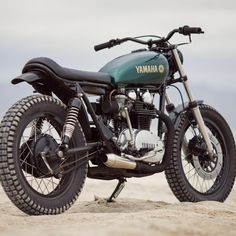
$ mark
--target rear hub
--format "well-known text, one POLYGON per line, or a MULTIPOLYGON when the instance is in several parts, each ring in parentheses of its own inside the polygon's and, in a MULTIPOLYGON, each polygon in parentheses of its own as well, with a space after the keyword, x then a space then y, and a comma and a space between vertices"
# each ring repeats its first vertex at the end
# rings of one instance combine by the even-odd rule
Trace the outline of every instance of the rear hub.
MULTIPOLYGON (((52 176, 45 162, 42 158, 41 153, 44 152, 48 157, 49 155, 46 154, 55 154, 58 147, 58 144, 55 139, 51 136, 47 134, 40 134, 35 137, 37 138, 31 139, 31 138, 21 146, 21 153, 20 157, 24 171, 25 171, 30 174, 37 178, 42 177, 40 176, 48 177, 52 176)), ((58 169, 60 164, 60 158, 55 155, 50 155, 50 159, 49 156, 46 160, 52 170, 58 169)))

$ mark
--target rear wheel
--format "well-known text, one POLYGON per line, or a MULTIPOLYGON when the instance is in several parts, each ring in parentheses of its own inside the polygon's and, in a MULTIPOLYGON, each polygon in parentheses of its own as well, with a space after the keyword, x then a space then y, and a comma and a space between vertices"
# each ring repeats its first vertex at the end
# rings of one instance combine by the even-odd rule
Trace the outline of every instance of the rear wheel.
MULTIPOLYGON (((45 162, 42 157, 42 153, 55 152, 61 142, 61 131, 65 120, 66 112, 66 107, 60 101, 48 96, 31 96, 21 100, 11 107, 4 117, 0 129, 0 179, 3 187, 8 196, 17 207, 26 213, 31 215, 48 214, 58 214, 63 212, 71 206, 77 198, 83 186, 87 172, 87 164, 80 167, 76 167, 76 160, 87 154, 85 153, 64 158, 54 157, 47 158, 45 162), (53 173, 49 171, 52 169, 53 173)), ((81 128, 78 123, 70 143, 70 147, 77 147, 86 145, 85 137, 81 128)))
POLYGON ((167 180, 172 191, 180 201, 188 201, 192 202, 209 200, 224 201, 229 194, 234 184, 236 167, 236 155, 234 138, 228 125, 222 116, 215 110, 209 106, 205 105, 201 105, 200 110, 203 117, 214 152, 213 158, 211 158, 206 153, 206 145, 198 130, 196 123, 192 115, 187 113, 181 115, 180 121, 176 130, 174 139, 172 157, 171 163, 165 172, 167 180))

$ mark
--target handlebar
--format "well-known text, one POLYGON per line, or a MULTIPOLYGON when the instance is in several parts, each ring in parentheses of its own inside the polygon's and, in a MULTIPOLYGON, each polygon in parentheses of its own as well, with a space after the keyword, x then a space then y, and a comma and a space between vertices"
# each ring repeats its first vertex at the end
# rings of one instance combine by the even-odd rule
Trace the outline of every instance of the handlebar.
POLYGON ((151 40, 145 41, 134 38, 129 37, 121 39, 111 39, 110 41, 97 45, 94 46, 94 50, 97 51, 107 48, 111 48, 112 47, 120 44, 127 41, 132 41, 138 43, 147 45, 150 47, 155 44, 156 45, 167 42, 175 33, 183 34, 184 35, 199 34, 204 33, 200 27, 190 27, 186 25, 187 26, 180 27, 169 32, 167 36, 157 40, 151 40))
POLYGON ((113 39, 107 42, 94 46, 94 50, 97 51, 107 48, 111 48, 112 47, 120 44, 127 41, 131 41, 142 44, 148 45, 148 42, 146 41, 140 40, 135 38, 129 37, 125 37, 127 38, 117 39, 113 39))

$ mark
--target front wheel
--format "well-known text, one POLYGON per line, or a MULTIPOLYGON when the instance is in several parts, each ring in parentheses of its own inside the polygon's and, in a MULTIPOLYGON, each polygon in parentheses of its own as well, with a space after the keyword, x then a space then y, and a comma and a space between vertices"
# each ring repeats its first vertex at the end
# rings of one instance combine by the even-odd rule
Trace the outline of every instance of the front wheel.
MULTIPOLYGON (((21 100, 11 107, 4 117, 1 124, 0 131, 0 179, 3 187, 8 196, 17 207, 26 213, 31 215, 48 214, 58 214, 63 212, 69 208, 77 198, 83 186, 87 172, 87 164, 77 167, 76 162, 81 156, 75 155, 61 159, 59 157, 47 159, 49 167, 54 170, 57 170, 58 174, 51 173, 42 156, 42 152, 55 152, 61 143, 61 133, 66 115, 66 106, 56 99, 49 96, 42 96, 31 96, 21 100)), ((72 148, 86 145, 86 141, 82 130, 78 122, 69 146, 72 148)))
POLYGON ((188 201, 192 202, 213 200, 223 202, 228 196, 234 184, 236 168, 236 154, 234 138, 228 125, 224 118, 214 109, 206 105, 200 105, 200 110, 207 129, 208 134, 212 144, 214 152, 213 158, 210 158, 206 153, 206 145, 201 135, 198 130, 195 120, 190 113, 182 113, 174 135, 172 158, 169 167, 165 172, 167 180, 172 191, 181 202, 188 201))

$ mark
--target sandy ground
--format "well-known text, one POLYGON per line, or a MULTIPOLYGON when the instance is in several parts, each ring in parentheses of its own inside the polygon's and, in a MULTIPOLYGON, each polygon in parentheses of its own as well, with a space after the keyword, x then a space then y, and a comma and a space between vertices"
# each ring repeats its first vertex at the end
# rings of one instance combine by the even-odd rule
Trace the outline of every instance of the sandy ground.
POLYGON ((236 234, 236 186, 225 203, 210 202, 194 203, 179 203, 169 189, 167 183, 163 174, 158 174, 153 176, 139 179, 129 179, 119 198, 113 203, 108 203, 104 200, 112 193, 117 181, 106 181, 92 180, 88 179, 80 197, 72 208, 64 214, 53 216, 27 216, 15 207, 6 196, 2 189, 0 189, 0 235, 27 235, 42 236, 75 235, 98 236, 102 235, 117 236, 125 235, 129 236, 162 235, 199 235, 212 235, 216 236, 225 234, 235 236, 236 234), (94 200, 94 195, 99 196, 98 200, 94 200))

